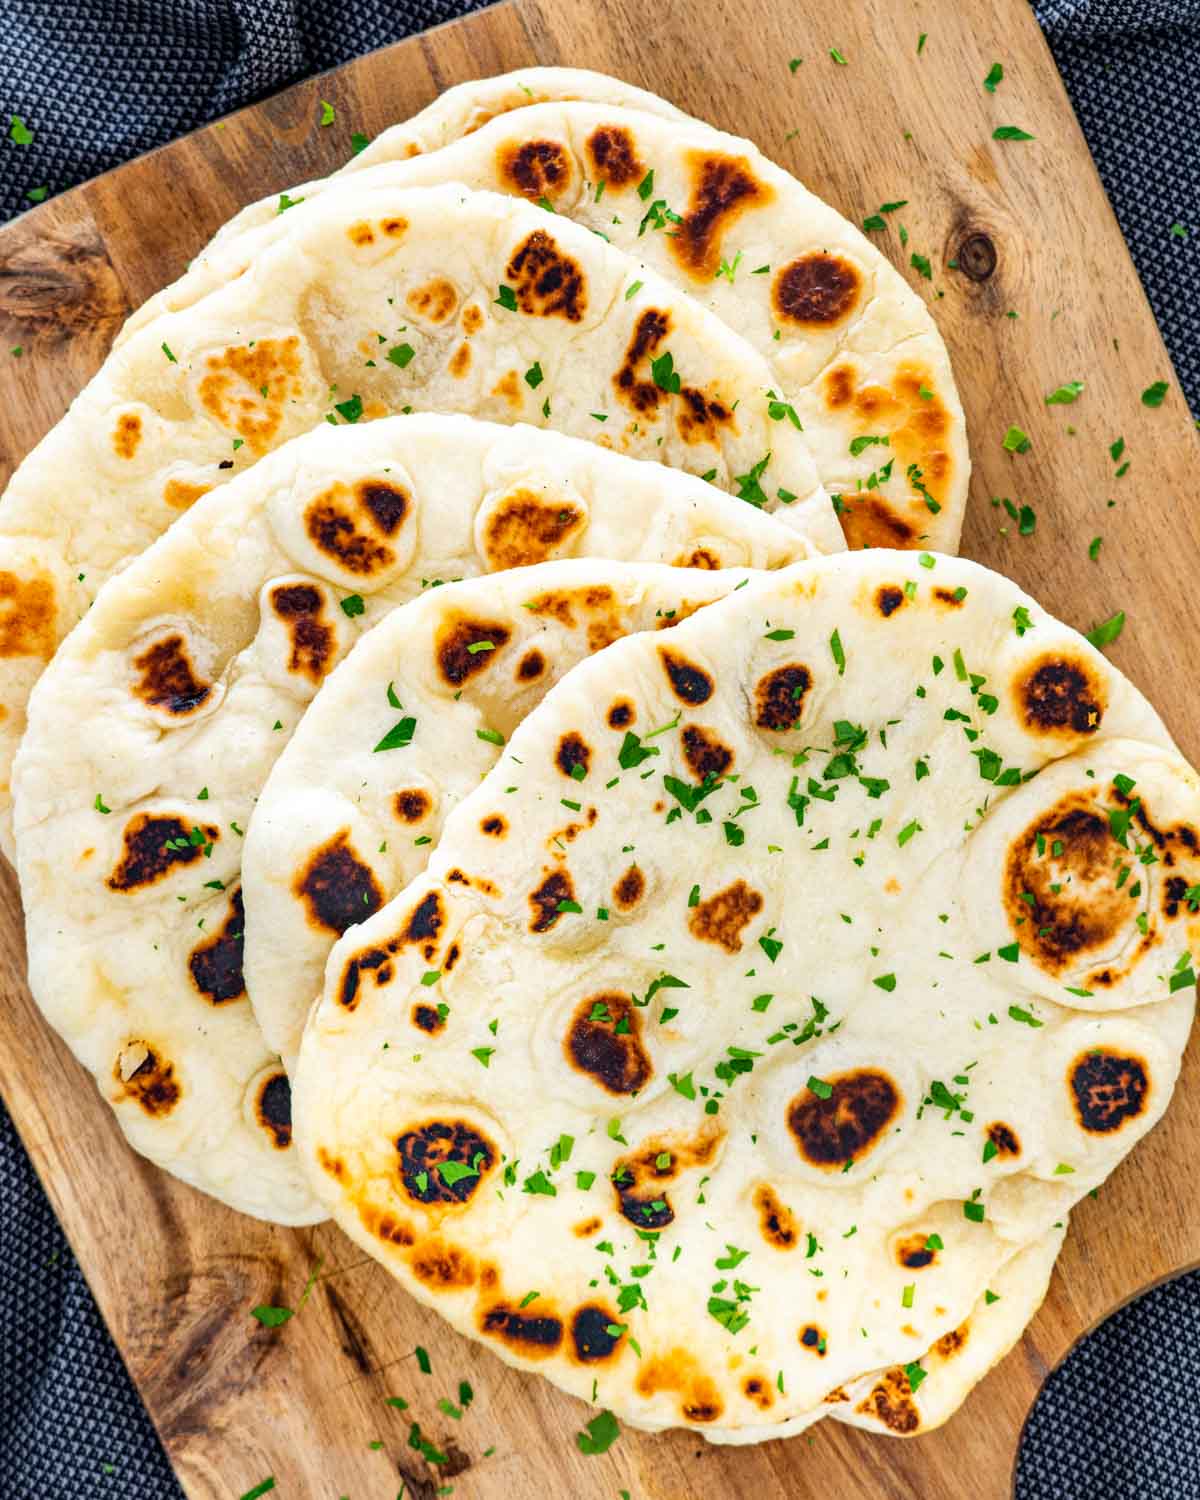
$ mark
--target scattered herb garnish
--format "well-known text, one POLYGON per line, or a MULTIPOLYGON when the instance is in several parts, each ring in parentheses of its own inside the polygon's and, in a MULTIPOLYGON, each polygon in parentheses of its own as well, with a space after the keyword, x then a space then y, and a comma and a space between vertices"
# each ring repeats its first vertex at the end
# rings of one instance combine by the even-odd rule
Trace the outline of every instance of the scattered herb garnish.
POLYGON ((1144 405, 1151 408, 1157 408, 1162 405, 1169 388, 1167 381, 1157 381, 1142 391, 1141 400, 1144 405))
POLYGON ((412 716, 406 716, 390 729, 374 747, 376 753, 405 747, 411 743, 416 726, 416 719, 412 716))
POLYGON ((1086 633, 1086 638, 1094 647, 1101 648, 1116 641, 1122 633, 1126 620, 1125 611, 1119 611, 1108 619, 1086 633))
POLYGON ((606 1453, 621 1433, 617 1420, 610 1411, 604 1410, 586 1423, 586 1431, 576 1433, 576 1443, 581 1453, 588 1456, 606 1453))
POLYGON ((243 1494, 240 1500, 260 1500, 260 1497, 274 1490, 277 1482, 273 1476, 269 1476, 243 1494))

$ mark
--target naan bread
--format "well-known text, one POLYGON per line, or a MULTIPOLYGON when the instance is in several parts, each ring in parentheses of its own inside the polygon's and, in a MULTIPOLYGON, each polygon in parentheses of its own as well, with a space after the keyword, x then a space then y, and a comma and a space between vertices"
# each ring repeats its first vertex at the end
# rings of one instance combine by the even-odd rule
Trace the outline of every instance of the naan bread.
MULTIPOLYGON (((659 96, 611 76, 584 69, 553 67, 531 67, 500 75, 467 81, 446 90, 416 115, 385 130, 333 174, 339 178, 382 163, 404 160, 441 148, 482 128, 495 117, 539 102, 577 100, 626 107, 683 121, 691 118, 659 96)), ((278 211, 278 195, 247 205, 216 233, 208 248, 273 218, 278 211)), ((319 191, 326 185, 323 178, 288 191, 291 198, 319 191)), ((128 319, 127 330, 162 293, 158 294, 128 319)))
POLYGON ((253 270, 190 310, 158 320, 112 355, 58 424, 18 469, 0 505, 0 838, 8 837, 7 772, 23 726, 27 693, 51 652, 113 570, 147 546, 192 501, 317 422, 352 422, 415 407, 535 423, 701 475, 758 503, 785 493, 788 522, 827 548, 844 544, 800 433, 771 415, 767 362, 717 318, 576 224, 514 199, 448 188, 365 193, 353 206, 340 199, 258 260, 253 270), (673 357, 678 394, 659 388, 642 344, 648 328, 670 330, 660 343, 673 357))
MULTIPOLYGON (((681 1424, 726 1441, 756 1441, 797 1429, 820 1411, 907 1434, 921 1429, 922 1354, 973 1320, 994 1279, 1027 1254, 1035 1307, 1057 1234, 1074 1202, 1103 1179, 1166 1109, 1195 1006, 1191 953, 1200 941, 1200 785, 1146 700, 1089 645, 999 576, 956 558, 879 551, 813 559, 735 592, 666 635, 634 636, 577 665, 515 731, 494 771, 450 815, 426 873, 334 947, 295 1074, 298 1144, 322 1199, 342 1227, 423 1301, 504 1357, 649 1429, 681 1424), (432 1036, 414 1025, 416 1006, 442 1004, 444 1025, 432 1036)), ((981 1351, 933 1390, 930 1420, 941 1420, 1019 1329, 1002 1316, 981 1351)))
MULTIPOLYGON (((631 630, 657 630, 675 625, 695 607, 748 582, 745 572, 711 573, 699 587, 693 572, 650 565, 571 560, 512 570, 445 586, 386 616, 365 635, 324 685, 267 779, 249 826, 241 866, 247 923, 244 967, 248 991, 267 1044, 293 1068, 308 1010, 321 989, 326 960, 336 938, 374 912, 423 870, 450 810, 477 786, 522 718, 575 663, 631 630), (397 702, 418 726, 402 757, 376 753, 397 718, 397 702), (475 644, 449 652, 443 643, 465 639, 475 644)), ((651 546, 644 553, 665 560, 722 562, 717 552, 694 552, 672 560, 651 546)), ((438 1026, 436 1006, 425 1008, 426 1022, 438 1026)))
MULTIPOLYGON (((242 969, 244 916, 239 877, 244 832, 266 776, 324 677, 364 629, 429 585, 562 552, 678 563, 778 566, 806 550, 803 541, 778 522, 679 472, 626 459, 557 434, 416 414, 353 428, 320 426, 197 503, 157 543, 107 584, 35 688, 15 775, 17 844, 28 931, 30 985, 42 1010, 96 1079, 134 1147, 170 1171, 248 1213, 297 1224, 321 1217, 292 1151, 288 1080, 253 1019, 242 969)), ((718 597, 732 585, 722 573, 686 571, 626 585, 620 562, 605 562, 611 598, 588 608, 590 624, 612 633, 654 621, 643 608, 654 595, 673 608, 718 597)), ((466 682, 479 660, 469 623, 446 620, 437 658, 466 682)), ((402 783, 405 753, 397 748, 392 762, 402 783)))
POLYGON ((1044 1237, 1016 1253, 990 1280, 967 1320, 946 1334, 922 1355, 919 1362, 925 1376, 914 1388, 908 1372, 896 1367, 871 1373, 826 1397, 826 1403, 838 1405, 840 1420, 863 1429, 905 1435, 928 1432, 952 1416, 976 1384, 1011 1350, 1035 1315, 1045 1297, 1053 1267, 1066 1233, 1066 1214, 1044 1237))
POLYGON ((964 419, 946 350, 925 304, 888 260, 859 230, 751 144, 694 121, 658 117, 596 103, 559 103, 514 110, 440 151, 307 187, 302 209, 272 215, 248 232, 222 238, 144 313, 188 305, 240 275, 265 248, 297 230, 307 216, 324 214, 334 193, 349 200, 375 186, 422 186, 448 182, 524 196, 584 225, 699 299, 758 348, 772 366, 775 391, 795 411, 827 492, 835 496, 849 545, 957 549, 966 502, 970 467, 964 419))

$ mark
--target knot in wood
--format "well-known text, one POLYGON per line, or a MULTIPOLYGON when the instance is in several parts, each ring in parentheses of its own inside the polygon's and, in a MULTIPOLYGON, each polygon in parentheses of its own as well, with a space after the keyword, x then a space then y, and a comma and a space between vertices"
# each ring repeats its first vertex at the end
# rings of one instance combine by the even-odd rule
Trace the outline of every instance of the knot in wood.
POLYGON ((977 282, 987 281, 995 271, 998 258, 995 246, 989 235, 982 231, 976 231, 967 235, 962 241, 957 254, 958 266, 968 278, 977 282))

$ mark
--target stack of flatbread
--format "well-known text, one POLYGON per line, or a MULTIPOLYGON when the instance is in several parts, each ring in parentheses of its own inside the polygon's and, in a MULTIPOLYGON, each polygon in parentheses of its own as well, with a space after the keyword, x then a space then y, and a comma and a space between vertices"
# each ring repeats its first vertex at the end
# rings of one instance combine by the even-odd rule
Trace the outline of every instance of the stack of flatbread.
POLYGON ((1200 785, 1149 704, 1099 653, 1000 576, 955 558, 970 474, 964 425, 946 351, 922 301, 856 228, 754 148, 612 78, 535 69, 455 88, 332 175, 246 209, 128 323, 99 374, 18 470, 1 502, 0 838, 22 877, 34 994, 144 1155, 225 1204, 288 1225, 332 1217, 412 1294, 493 1351, 646 1429, 686 1426, 720 1442, 791 1435, 823 1417, 906 1435, 942 1421, 1017 1338, 1042 1299, 1073 1203, 1100 1182, 1167 1107, 1195 1001, 1189 954, 1200 939, 1200 785))

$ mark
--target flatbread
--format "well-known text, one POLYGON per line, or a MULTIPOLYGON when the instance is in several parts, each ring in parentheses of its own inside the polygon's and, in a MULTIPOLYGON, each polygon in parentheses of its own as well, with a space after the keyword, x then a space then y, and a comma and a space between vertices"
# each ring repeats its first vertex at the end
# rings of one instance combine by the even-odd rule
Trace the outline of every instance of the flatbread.
MULTIPOLYGON (((1047 1240, 1165 1110, 1196 1002, 1190 955, 1200 941, 1200 780, 1178 755, 1152 707, 1092 646, 999 576, 960 559, 879 551, 810 560, 737 591, 662 637, 634 636, 579 664, 523 722, 493 772, 449 817, 426 873, 334 948, 294 1075, 299 1146, 321 1197, 341 1226, 419 1298, 503 1357, 650 1429, 679 1424, 726 1441, 754 1441, 792 1430, 816 1413, 883 1418, 888 1431, 920 1431, 921 1415, 897 1375, 886 1409, 873 1394, 883 1372, 903 1372, 965 1322, 1007 1264, 1047 1240), (436 1036, 413 1027, 417 1002, 447 1007, 436 1036), (858 1402, 828 1398, 870 1375, 858 1402), (562 776, 563 755, 587 767, 582 782, 562 776)), ((934 1409, 943 1418, 980 1372, 965 1360, 934 1409)))
MULTIPOLYGON (((776 521, 679 472, 631 461, 559 435, 444 416, 412 415, 354 427, 320 426, 209 495, 104 588, 35 688, 15 775, 17 849, 27 921, 30 986, 43 1012, 93 1075, 134 1147, 165 1168, 245 1212, 294 1224, 321 1217, 291 1148, 290 1094, 285 1074, 262 1038, 245 993, 240 865, 244 832, 264 780, 320 683, 358 635, 391 609, 443 581, 563 551, 659 561, 777 565, 804 551, 804 542, 776 521)), ((621 592, 622 561, 610 561, 612 602, 589 611, 596 630, 627 628, 654 591, 676 605, 717 597, 731 585, 719 572, 671 570, 671 578, 621 592)), ((449 670, 471 676, 474 637, 450 625, 441 646, 449 670)))
POLYGON ((825 1403, 839 1407, 839 1419, 853 1426, 897 1436, 915 1436, 932 1430, 953 1415, 969 1392, 1015 1345, 1045 1299, 1054 1264, 1065 1236, 1067 1214, 1044 1237, 1018 1252, 990 1278, 989 1285, 965 1322, 942 1336, 918 1361, 925 1376, 914 1389, 909 1373, 902 1366, 874 1372, 827 1396, 825 1403))
MULTIPOLYGON (((337 937, 375 911, 424 869, 450 810, 477 786, 522 718, 574 664, 631 629, 662 630, 746 580, 747 573, 729 570, 709 575, 699 593, 692 573, 645 563, 615 570, 609 562, 577 559, 518 569, 445 586, 382 618, 329 677, 267 778, 247 831, 242 863, 243 897, 247 918, 244 970, 254 1012, 269 1046, 293 1068, 308 1010, 320 991, 328 955, 337 937), (420 727, 401 758, 376 753, 396 719, 398 701, 420 727), (459 650, 446 662, 437 644, 468 629, 485 646, 465 663, 459 650)), ((706 549, 667 561, 734 561, 706 549)), ((425 1021, 436 1027, 436 1007, 425 1007, 425 1021)))
POLYGON ((556 103, 512 111, 439 151, 308 186, 301 209, 267 217, 245 233, 223 237, 146 311, 185 306, 240 275, 264 249, 297 229, 305 214, 323 214, 333 193, 351 197, 377 186, 420 186, 455 181, 478 188, 522 195, 584 225, 696 297, 749 340, 771 363, 777 394, 796 413, 826 489, 836 500, 849 545, 957 549, 971 473, 964 418, 944 344, 923 300, 863 233, 748 142, 691 120, 660 117, 598 103, 556 103))
POLYGON ((767 363, 725 324, 579 226, 520 201, 448 188, 366 194, 352 209, 341 200, 258 260, 253 271, 190 310, 157 321, 114 353, 56 426, 17 470, 0 506, 0 839, 8 840, 7 771, 23 726, 27 693, 52 651, 114 569, 148 545, 191 502, 318 421, 354 422, 414 406, 556 428, 630 454, 712 477, 717 486, 756 498, 782 490, 798 498, 786 507, 789 522, 827 547, 842 546, 841 534, 799 432, 770 416, 767 363), (650 358, 629 353, 646 321, 667 323, 681 391, 671 394, 652 383, 650 358), (87 505, 78 503, 78 476, 87 475, 87 505))
MULTIPOLYGON (((633 108, 670 119, 685 120, 691 118, 657 94, 633 86, 620 79, 591 70, 556 67, 531 67, 451 86, 411 118, 387 128, 353 156, 333 175, 340 178, 380 164, 409 159, 441 148, 477 130, 504 113, 546 101, 580 100, 633 108)), ((213 236, 208 249, 274 217, 278 210, 278 194, 245 206, 213 236)), ((288 191, 293 198, 321 190, 326 179, 318 179, 288 191)), ((125 326, 136 325, 156 297, 132 315, 125 326)))

